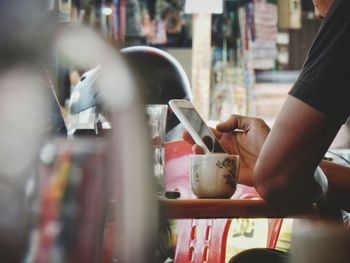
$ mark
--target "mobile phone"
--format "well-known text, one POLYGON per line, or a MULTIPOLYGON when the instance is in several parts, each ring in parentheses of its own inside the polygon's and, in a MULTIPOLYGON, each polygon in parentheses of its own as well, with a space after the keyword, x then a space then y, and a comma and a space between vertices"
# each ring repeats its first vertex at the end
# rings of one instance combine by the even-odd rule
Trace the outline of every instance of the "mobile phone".
POLYGON ((209 128, 196 110, 191 102, 187 100, 174 100, 169 100, 169 106, 192 137, 196 144, 201 145, 206 153, 226 153, 224 148, 214 134, 210 128, 209 128))

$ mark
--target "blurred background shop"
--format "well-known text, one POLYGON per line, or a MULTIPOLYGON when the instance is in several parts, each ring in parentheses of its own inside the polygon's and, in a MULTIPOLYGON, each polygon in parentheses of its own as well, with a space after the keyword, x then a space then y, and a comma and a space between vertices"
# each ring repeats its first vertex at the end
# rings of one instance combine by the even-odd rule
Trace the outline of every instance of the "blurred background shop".
MULTIPOLYGON (((319 29, 320 23, 314 16, 312 0, 224 0, 208 6, 207 10, 202 10, 198 1, 172 0, 68 0, 58 2, 58 21, 62 26, 85 25, 93 28, 118 49, 131 46, 145 45, 159 48, 174 56, 182 65, 191 84, 194 95, 194 103, 206 120, 215 122, 224 120, 232 113, 258 116, 272 124, 289 90, 296 79, 306 57, 313 40, 319 29)), ((75 68, 58 59, 59 69, 56 90, 60 105, 66 109, 71 92, 84 70, 75 68)), ((348 128, 344 127, 341 132, 341 138, 333 144, 336 148, 349 148, 348 128)))

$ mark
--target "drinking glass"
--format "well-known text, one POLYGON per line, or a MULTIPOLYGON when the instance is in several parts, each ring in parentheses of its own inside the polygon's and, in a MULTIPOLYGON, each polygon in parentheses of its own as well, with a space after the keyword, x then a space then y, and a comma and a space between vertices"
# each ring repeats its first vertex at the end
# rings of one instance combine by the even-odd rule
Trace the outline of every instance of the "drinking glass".
POLYGON ((157 195, 160 197, 164 197, 166 189, 165 185, 164 168, 164 156, 165 154, 164 149, 164 145, 166 130, 166 126, 167 112, 168 106, 164 104, 146 104, 146 110, 148 117, 148 122, 150 127, 150 131, 152 146, 154 161, 154 174, 156 179, 157 185, 157 195))

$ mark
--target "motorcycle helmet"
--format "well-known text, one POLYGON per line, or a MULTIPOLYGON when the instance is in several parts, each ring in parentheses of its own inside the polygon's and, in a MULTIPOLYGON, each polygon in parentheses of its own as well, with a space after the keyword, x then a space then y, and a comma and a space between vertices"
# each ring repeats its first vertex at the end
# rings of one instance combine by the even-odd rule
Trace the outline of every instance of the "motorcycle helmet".
MULTIPOLYGON (((131 68, 136 75, 141 91, 144 95, 146 104, 168 104, 169 100, 174 99, 187 99, 192 100, 192 93, 189 81, 183 68, 177 60, 168 53, 157 48, 146 46, 135 46, 131 47, 128 47, 121 50, 122 55, 125 57, 131 68)), ((167 119, 167 133, 179 124, 179 121, 173 113, 169 111, 167 119)))

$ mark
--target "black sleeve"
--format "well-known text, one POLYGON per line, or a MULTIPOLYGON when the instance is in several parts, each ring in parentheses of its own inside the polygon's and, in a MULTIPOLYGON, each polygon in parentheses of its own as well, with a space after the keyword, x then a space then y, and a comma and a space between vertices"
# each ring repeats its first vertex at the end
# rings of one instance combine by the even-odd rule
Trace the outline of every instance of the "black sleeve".
POLYGON ((321 112, 327 115, 336 121, 344 123, 350 114, 350 0, 336 0, 330 11, 311 48, 301 73, 298 79, 289 93, 291 95, 301 100, 321 112))

